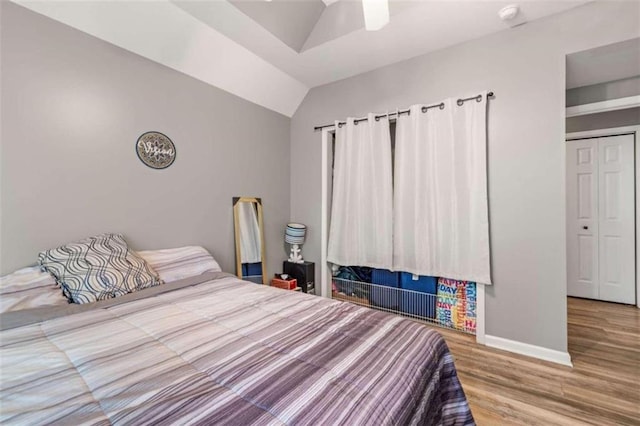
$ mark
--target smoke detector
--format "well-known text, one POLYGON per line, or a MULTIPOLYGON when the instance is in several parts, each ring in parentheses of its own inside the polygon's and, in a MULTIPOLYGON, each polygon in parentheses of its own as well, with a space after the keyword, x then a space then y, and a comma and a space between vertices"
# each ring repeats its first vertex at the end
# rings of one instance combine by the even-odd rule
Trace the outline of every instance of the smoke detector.
POLYGON ((514 4, 515 5, 509 5, 504 7, 498 11, 498 15, 500 19, 506 22, 513 20, 518 14, 519 12, 519 6, 514 4))

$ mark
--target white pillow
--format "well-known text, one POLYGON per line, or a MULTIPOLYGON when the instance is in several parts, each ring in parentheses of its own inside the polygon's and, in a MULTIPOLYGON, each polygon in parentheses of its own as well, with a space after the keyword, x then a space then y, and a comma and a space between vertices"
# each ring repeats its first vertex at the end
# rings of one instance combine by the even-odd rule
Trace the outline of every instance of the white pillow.
POLYGON ((164 282, 170 282, 202 274, 206 272, 216 272, 221 271, 221 268, 212 256, 205 248, 198 246, 188 246, 179 248, 156 250, 139 251, 138 253, 158 274, 164 282))
POLYGON ((20 269, 11 274, 0 277, 0 313, 11 311, 47 306, 68 305, 68 300, 63 296, 61 288, 57 284, 52 274, 42 271, 39 266, 20 269))

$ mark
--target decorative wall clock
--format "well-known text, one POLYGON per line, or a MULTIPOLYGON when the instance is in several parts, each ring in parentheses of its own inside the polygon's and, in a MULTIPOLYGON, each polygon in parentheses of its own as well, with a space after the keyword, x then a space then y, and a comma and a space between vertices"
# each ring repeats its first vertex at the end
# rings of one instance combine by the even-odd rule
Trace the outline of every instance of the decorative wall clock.
POLYGON ((151 131, 143 134, 138 138, 136 145, 136 151, 138 156, 143 163, 149 167, 156 169, 163 169, 168 167, 175 161, 176 153, 175 146, 169 137, 159 132, 151 131))

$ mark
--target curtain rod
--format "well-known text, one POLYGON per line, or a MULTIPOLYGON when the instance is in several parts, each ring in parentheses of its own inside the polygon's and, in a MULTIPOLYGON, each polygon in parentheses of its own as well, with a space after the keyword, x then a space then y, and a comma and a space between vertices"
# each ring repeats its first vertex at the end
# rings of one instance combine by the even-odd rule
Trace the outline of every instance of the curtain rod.
MULTIPOLYGON (((377 121, 381 118, 386 117, 397 116, 410 113, 410 108, 405 110, 401 110, 397 112, 390 113, 378 115, 375 116, 375 120, 377 121)), ((467 98, 458 99, 456 102, 458 106, 462 106, 466 101, 472 100, 476 100, 477 102, 481 102, 482 98, 481 94, 467 98)), ((424 114, 430 109, 435 108, 444 109, 445 105, 442 101, 441 103, 422 107, 421 110, 424 114)), ((328 125, 314 126, 314 131, 322 130, 323 128, 334 127, 336 124, 330 124, 328 125)), ((369 120, 366 117, 364 118, 354 120, 354 124, 358 124, 360 122, 369 120)), ((494 97, 494 93, 491 91, 487 93, 487 99, 494 97)), ((338 126, 342 128, 342 125, 346 124, 346 121, 338 122, 338 126)))

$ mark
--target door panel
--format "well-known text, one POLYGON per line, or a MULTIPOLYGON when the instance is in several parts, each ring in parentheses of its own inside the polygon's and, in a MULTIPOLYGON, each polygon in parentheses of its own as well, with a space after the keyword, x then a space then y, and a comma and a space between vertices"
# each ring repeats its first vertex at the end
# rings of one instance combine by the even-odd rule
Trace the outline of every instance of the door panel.
POLYGON ((603 207, 605 212, 604 216, 606 220, 613 220, 617 221, 620 220, 620 206, 621 202, 619 193, 620 187, 620 172, 606 172, 603 174, 604 178, 604 202, 603 207))
POLYGON ((572 296, 590 298, 598 298, 599 293, 598 248, 598 222, 597 218, 598 200, 598 190, 597 186, 598 178, 597 145, 592 138, 587 140, 570 141, 566 143, 567 179, 567 255, 568 295, 572 296))
POLYGON ((606 164, 617 163, 619 162, 621 146, 608 144, 608 145, 604 147, 605 156, 604 157, 604 161, 606 164))
POLYGON ((593 179, 593 173, 578 173, 578 190, 579 194, 578 201, 578 219, 589 220, 593 217, 593 211, 592 209, 595 203, 593 199, 594 188, 593 179))
POLYGON ((578 257, 579 267, 578 280, 581 282, 594 282, 594 275, 593 271, 594 263, 592 260, 592 255, 594 252, 594 237, 589 235, 578 235, 579 244, 578 247, 580 252, 578 257))
POLYGON ((611 285, 619 285, 621 282, 621 272, 623 268, 620 246, 621 246, 621 238, 613 236, 605 236, 601 242, 603 245, 603 259, 602 278, 602 282, 611 285))
POLYGON ((598 138, 599 207, 599 276, 600 285, 599 298, 603 300, 631 304, 635 303, 635 201, 634 174, 634 139, 633 134, 598 138))

